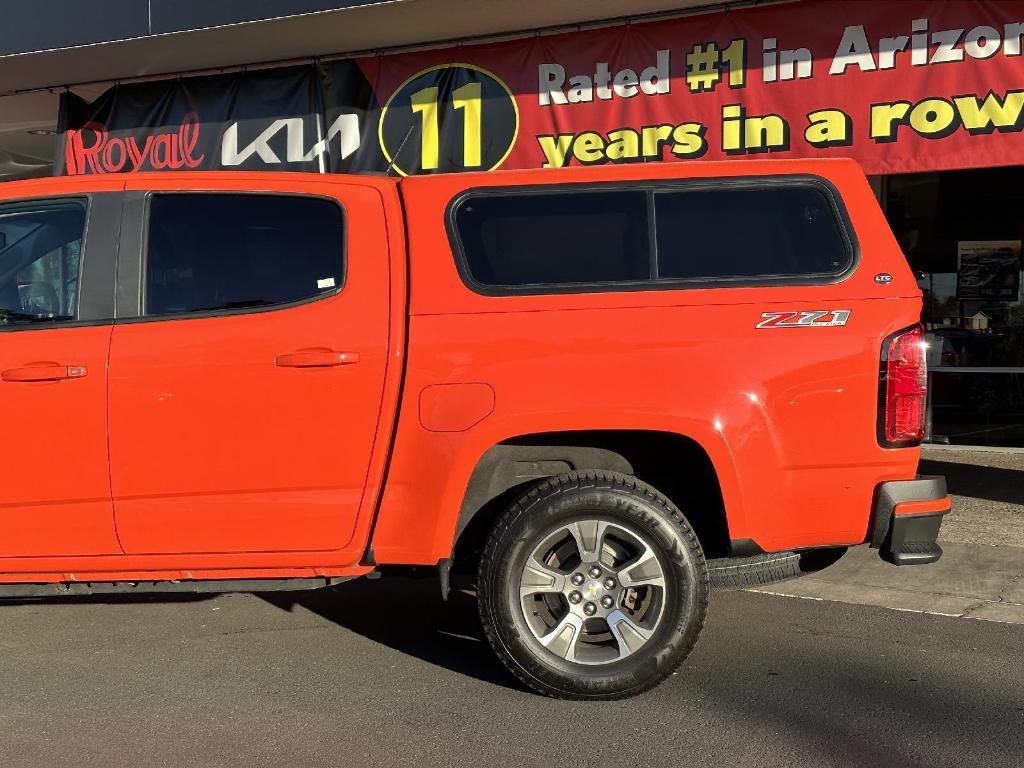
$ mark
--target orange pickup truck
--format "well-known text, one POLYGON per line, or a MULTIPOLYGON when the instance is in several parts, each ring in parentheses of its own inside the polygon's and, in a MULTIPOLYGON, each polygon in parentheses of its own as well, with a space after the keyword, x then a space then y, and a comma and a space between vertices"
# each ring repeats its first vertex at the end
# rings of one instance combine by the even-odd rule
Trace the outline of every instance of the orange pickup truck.
POLYGON ((690 651, 704 622, 710 582, 755 583, 813 554, 832 559, 850 545, 870 544, 895 565, 937 560, 936 534, 949 502, 943 478, 915 476, 924 426, 926 378, 920 292, 859 168, 851 160, 661 164, 408 178, 191 172, 33 180, 0 185, 0 406, 6 433, 0 501, 0 598, 124 591, 258 591, 325 587, 390 566, 436 567, 447 591, 450 574, 474 574, 484 631, 507 667, 535 691, 571 698, 616 698, 644 691, 672 672, 690 651))

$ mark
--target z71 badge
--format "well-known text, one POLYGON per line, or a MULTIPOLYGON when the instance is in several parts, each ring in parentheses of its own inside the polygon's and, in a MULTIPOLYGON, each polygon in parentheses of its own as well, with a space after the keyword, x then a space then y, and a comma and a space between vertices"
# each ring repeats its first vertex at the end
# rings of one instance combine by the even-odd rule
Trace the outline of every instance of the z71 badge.
POLYGON ((821 311, 804 311, 762 312, 762 321, 757 324, 755 328, 793 328, 816 327, 833 327, 846 325, 852 310, 823 310, 821 311))

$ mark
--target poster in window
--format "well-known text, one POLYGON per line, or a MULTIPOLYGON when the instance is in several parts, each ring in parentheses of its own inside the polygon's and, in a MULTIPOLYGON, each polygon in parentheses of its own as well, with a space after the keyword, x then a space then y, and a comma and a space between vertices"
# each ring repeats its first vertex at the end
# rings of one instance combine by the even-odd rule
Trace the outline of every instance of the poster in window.
POLYGON ((1015 302, 1019 299, 1022 241, 1018 240, 992 240, 988 241, 958 241, 957 299, 989 299, 1015 302))

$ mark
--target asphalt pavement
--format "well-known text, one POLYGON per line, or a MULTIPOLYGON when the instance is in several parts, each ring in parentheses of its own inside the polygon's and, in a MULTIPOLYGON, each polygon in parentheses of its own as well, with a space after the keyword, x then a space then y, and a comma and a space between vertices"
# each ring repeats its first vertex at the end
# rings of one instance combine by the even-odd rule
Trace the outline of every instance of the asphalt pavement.
POLYGON ((71 766, 78 768, 394 766, 719 766, 1024 767, 1024 454, 983 454, 927 448, 921 472, 947 474, 955 503, 939 537, 946 554, 936 565, 899 569, 881 562, 873 551, 859 547, 825 571, 753 592, 714 592, 708 623, 694 653, 677 674, 644 697, 613 703, 573 703, 546 699, 523 690, 495 659, 481 637, 472 596, 461 592, 443 604, 434 580, 385 579, 357 581, 328 592, 0 604, 0 768, 71 766))
POLYGON ((499 665, 481 639, 472 599, 461 592, 444 605, 432 580, 383 579, 348 583, 336 591, 269 596, 235 595, 206 599, 25 604, 0 606, 0 764, 5 768, 28 766, 441 766, 899 766, 1022 766, 1024 751, 1024 627, 747 592, 714 593, 707 629, 682 670, 648 695, 617 703, 574 703, 546 699, 522 690, 499 665))

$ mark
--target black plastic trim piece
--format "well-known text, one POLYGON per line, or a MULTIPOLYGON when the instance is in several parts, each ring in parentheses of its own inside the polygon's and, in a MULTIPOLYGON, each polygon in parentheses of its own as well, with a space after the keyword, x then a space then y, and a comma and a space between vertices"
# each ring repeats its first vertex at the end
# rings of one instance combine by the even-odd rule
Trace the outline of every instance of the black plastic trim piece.
POLYGON ((944 554, 937 540, 943 518, 943 513, 914 515, 894 515, 887 541, 880 551, 881 558, 894 565, 913 565, 928 564, 936 561, 944 554))
MULTIPOLYGON (((632 180, 621 182, 596 182, 477 187, 462 191, 449 202, 445 214, 445 226, 457 270, 464 284, 477 294, 492 297, 535 295, 728 288, 831 285, 842 282, 854 273, 860 262, 860 246, 852 222, 836 187, 828 179, 808 174, 769 176, 632 180), (649 198, 658 192, 709 189, 772 189, 794 186, 812 186, 822 192, 831 206, 849 255, 847 265, 838 272, 800 275, 765 275, 752 278, 659 278, 637 281, 618 281, 500 286, 482 284, 473 277, 455 222, 456 211, 466 201, 474 197, 525 194, 540 192, 563 193, 626 190, 640 190, 648 192, 649 198)), ((656 264, 656 231, 648 237, 655 249, 650 258, 656 264)), ((649 216, 648 227, 653 233, 655 221, 649 216)))
POLYGON ((120 255, 117 268, 115 298, 115 317, 118 322, 139 317, 141 313, 141 271, 146 198, 146 192, 138 191, 127 191, 125 195, 122 217, 120 255))
POLYGON ((556 475, 584 468, 633 474, 633 467, 623 455, 611 449, 584 445, 547 445, 502 443, 490 447, 478 461, 470 477, 462 502, 453 541, 454 545, 484 505, 512 489, 556 475))
POLYGON ((77 318, 79 322, 94 324, 109 324, 114 316, 115 283, 123 200, 123 194, 118 192, 91 193, 86 234, 83 250, 77 318))
POLYGON ((451 559, 443 559, 437 563, 437 568, 442 601, 447 602, 450 595, 450 576, 452 563, 451 559))
POLYGON ((942 499, 948 495, 945 476, 919 476, 913 480, 883 482, 876 489, 872 515, 871 534, 869 542, 872 548, 880 548, 885 542, 889 533, 895 505, 903 502, 935 500, 942 499))
POLYGON ((349 576, 345 577, 323 577, 268 579, 154 581, 80 582, 0 584, 0 598, 53 598, 96 595, 199 593, 221 594, 226 593, 253 593, 277 591, 298 591, 328 588, 359 577, 349 576))
POLYGON ((749 557, 766 554, 762 547, 753 539, 745 538, 739 539, 730 539, 730 549, 732 557, 736 558, 741 557, 749 557))
POLYGON ((377 567, 378 565, 375 556, 374 548, 371 540, 367 547, 366 551, 363 558, 359 563, 362 565, 377 567))

